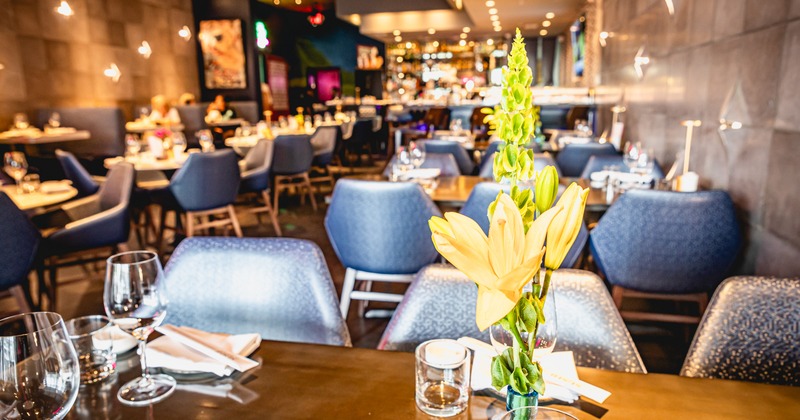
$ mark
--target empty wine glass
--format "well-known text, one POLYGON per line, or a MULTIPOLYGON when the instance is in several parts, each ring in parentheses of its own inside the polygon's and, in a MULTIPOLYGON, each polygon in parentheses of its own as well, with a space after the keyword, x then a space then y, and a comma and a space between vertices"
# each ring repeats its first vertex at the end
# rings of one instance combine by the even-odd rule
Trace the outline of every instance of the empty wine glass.
POLYGON ((146 342, 149 335, 164 319, 166 315, 167 301, 164 286, 164 275, 160 261, 155 253, 147 251, 131 251, 112 256, 107 261, 107 266, 104 293, 104 305, 107 316, 124 331, 134 336, 139 342, 142 376, 123 385, 118 392, 118 399, 125 404, 136 406, 148 405, 163 400, 175 390, 176 382, 172 377, 163 374, 151 375, 147 372, 146 355, 146 342))
POLYGON ((652 173, 654 165, 654 154, 652 149, 644 148, 640 148, 638 159, 637 159, 635 172, 646 175, 652 173))
POLYGON ((187 147, 187 142, 185 136, 182 132, 174 132, 172 136, 173 152, 176 158, 180 157, 185 151, 187 147))
POLYGON ((50 116, 48 120, 48 125, 53 128, 56 128, 60 127, 61 123, 60 114, 57 112, 53 112, 50 116))
POLYGON ((25 113, 17 113, 14 115, 13 122, 13 128, 21 130, 27 129, 29 126, 29 124, 27 116, 25 113))
POLYGON ((150 112, 149 108, 145 106, 144 106, 139 109, 140 117, 143 120, 147 120, 149 116, 150 112))
POLYGON ((631 173, 638 164, 639 156, 642 147, 641 143, 637 142, 628 142, 625 147, 624 151, 623 160, 624 164, 630 169, 631 173))
POLYGON ((210 130, 205 129, 197 131, 196 136, 203 152, 209 152, 214 150, 213 137, 210 130))
POLYGON ((126 150, 129 156, 134 157, 138 155, 141 149, 141 144, 139 140, 136 135, 132 134, 127 134, 125 138, 126 150))
POLYGON ((409 150, 412 164, 414 168, 420 168, 424 162, 426 154, 418 145, 413 142, 410 143, 409 150))
POLYGON ((60 315, 49 312, 37 312, 8 317, 0 321, 0 412, 0 418, 9 419, 63 419, 75 403, 80 385, 80 375, 77 355, 60 315))
POLYGON ((4 171, 15 180, 19 193, 20 187, 20 182, 27 173, 28 165, 25 156, 22 152, 14 151, 10 152, 6 152, 4 156, 4 171))

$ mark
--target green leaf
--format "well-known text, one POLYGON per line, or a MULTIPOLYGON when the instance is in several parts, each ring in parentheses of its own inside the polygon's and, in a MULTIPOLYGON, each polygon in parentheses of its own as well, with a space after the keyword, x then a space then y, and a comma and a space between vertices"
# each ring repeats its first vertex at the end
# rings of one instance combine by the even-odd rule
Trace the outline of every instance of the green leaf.
POLYGON ((510 384, 515 390, 521 394, 525 394, 529 393, 530 384, 526 376, 521 367, 516 367, 511 374, 510 380, 510 384))
POLYGON ((535 307, 535 304, 531 302, 528 298, 524 297, 518 301, 518 304, 521 324, 525 331, 530 333, 534 332, 539 321, 538 311, 535 307))
POLYGON ((499 390, 506 386, 510 383, 511 372, 508 367, 505 363, 502 356, 499 355, 492 358, 491 369, 492 385, 495 389, 499 390))

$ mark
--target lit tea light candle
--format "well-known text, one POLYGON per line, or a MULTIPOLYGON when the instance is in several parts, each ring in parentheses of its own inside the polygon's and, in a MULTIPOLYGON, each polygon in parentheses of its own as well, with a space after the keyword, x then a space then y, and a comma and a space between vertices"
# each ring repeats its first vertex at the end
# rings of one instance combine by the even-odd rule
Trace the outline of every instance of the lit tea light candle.
POLYGON ((443 369, 457 367, 458 364, 463 361, 466 356, 466 351, 464 347, 454 340, 441 340, 432 342, 425 347, 425 358, 426 362, 435 367, 443 369))

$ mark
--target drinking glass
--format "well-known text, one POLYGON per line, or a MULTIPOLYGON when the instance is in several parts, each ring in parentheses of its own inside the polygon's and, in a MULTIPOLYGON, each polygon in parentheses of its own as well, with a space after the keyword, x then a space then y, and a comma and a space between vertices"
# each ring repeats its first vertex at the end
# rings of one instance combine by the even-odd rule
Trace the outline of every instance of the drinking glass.
POLYGON ((4 156, 4 171, 16 181, 18 192, 20 191, 20 183, 27 172, 28 166, 25 156, 22 152, 14 151, 10 152, 6 152, 4 156))
POLYGON ((623 157, 624 164, 633 172, 638 164, 639 156, 642 146, 639 142, 630 142, 626 144, 623 157))
POLYGON ((447 339, 428 340, 416 348, 416 405, 424 412, 435 417, 446 417, 453 416, 467 409, 470 391, 470 360, 469 353, 466 348, 455 340, 447 339))
POLYGON ((112 327, 110 321, 107 317, 99 315, 90 315, 72 319, 66 322, 66 327, 75 348, 79 362, 82 383, 87 384, 98 382, 107 378, 115 372, 116 366, 116 354, 113 348, 113 342, 112 327))
MULTIPOLYGON (((553 352, 557 340, 558 324, 556 312, 556 297, 555 284, 551 281, 545 300, 543 309, 545 322, 538 325, 534 342, 534 348, 533 359, 536 360, 553 352)), ((513 347, 513 335, 498 324, 495 324, 490 327, 490 341, 499 355, 508 347, 513 347)), ((520 331, 521 338, 526 341, 530 341, 530 334, 524 331, 520 331)), ((544 269, 538 273, 539 279, 539 284, 543 284, 545 275, 544 269)), ((522 291, 529 292, 532 290, 532 284, 527 284, 522 291)))
POLYGON ((150 112, 151 111, 147 108, 149 107, 141 107, 139 111, 140 111, 140 118, 143 120, 147 120, 149 116, 150 112))
POLYGON ((151 375, 147 372, 146 355, 146 342, 149 335, 162 322, 166 315, 167 301, 164 286, 164 274, 159 259, 155 253, 147 251, 132 251, 111 256, 107 261, 107 266, 104 293, 104 304, 106 313, 113 323, 138 340, 141 361, 142 375, 122 386, 117 395, 122 403, 134 406, 144 406, 163 400, 175 390, 176 382, 172 377, 163 374, 151 375))
POLYGON ((63 320, 59 314, 48 312, 37 312, 13 316, 0 320, 0 391, 0 418, 19 419, 63 419, 75 403, 80 385, 78 359, 72 343, 69 338, 63 320))
POLYGON ((639 155, 636 164, 635 172, 646 175, 652 173, 654 166, 654 153, 652 149, 640 148, 639 155))
POLYGON ((48 120, 48 125, 53 128, 57 128, 60 127, 61 123, 60 118, 60 114, 57 112, 53 112, 50 116, 48 120))
POLYGON ((205 129, 197 131, 196 136, 203 152, 210 152, 214 150, 213 137, 210 130, 205 129))
POLYGON ((414 168, 420 168, 423 163, 424 163, 425 159, 425 152, 412 141, 409 147, 410 151, 411 162, 414 168))
POLYGON ((16 113, 14 116, 13 120, 13 124, 14 124, 13 128, 20 130, 28 129, 29 125, 29 124, 27 116, 25 113, 16 113))
POLYGON ((184 134, 181 132, 174 132, 172 136, 173 152, 175 158, 180 158, 186 150, 187 146, 187 141, 184 134))
POLYGON ((141 144, 139 140, 136 135, 132 134, 127 134, 125 138, 126 148, 129 156, 134 157, 138 155, 141 149, 141 144))

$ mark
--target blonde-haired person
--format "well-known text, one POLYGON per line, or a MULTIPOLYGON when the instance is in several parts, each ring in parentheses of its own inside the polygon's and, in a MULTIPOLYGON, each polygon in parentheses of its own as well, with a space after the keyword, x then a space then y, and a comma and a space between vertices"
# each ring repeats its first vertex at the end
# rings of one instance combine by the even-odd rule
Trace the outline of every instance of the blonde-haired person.
POLYGON ((156 95, 151 100, 151 112, 148 118, 152 121, 166 125, 175 124, 180 124, 180 116, 177 110, 169 103, 164 95, 156 95))

